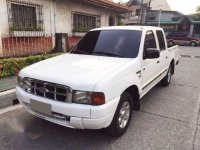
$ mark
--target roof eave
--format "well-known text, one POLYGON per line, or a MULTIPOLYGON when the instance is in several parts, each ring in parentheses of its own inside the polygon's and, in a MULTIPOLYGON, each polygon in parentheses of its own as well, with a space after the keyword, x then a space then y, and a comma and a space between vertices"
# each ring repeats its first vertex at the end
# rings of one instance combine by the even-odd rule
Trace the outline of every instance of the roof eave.
POLYGON ((82 0, 85 2, 90 3, 94 5, 98 5, 98 6, 113 10, 117 12, 122 13, 133 12, 134 10, 123 5, 121 5, 110 2, 107 1, 107 2, 100 0, 82 0))

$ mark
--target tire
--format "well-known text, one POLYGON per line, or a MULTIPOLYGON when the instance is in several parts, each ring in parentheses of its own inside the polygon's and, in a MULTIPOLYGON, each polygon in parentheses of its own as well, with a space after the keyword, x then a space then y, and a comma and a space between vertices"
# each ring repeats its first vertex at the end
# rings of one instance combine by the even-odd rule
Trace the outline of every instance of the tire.
POLYGON ((169 40, 168 45, 173 46, 176 44, 172 41, 170 41, 169 40))
POLYGON ((122 136, 127 130, 130 123, 133 109, 133 103, 132 105, 133 100, 131 94, 127 93, 129 92, 124 92, 121 96, 120 101, 116 110, 115 114, 111 123, 109 127, 106 128, 106 132, 111 136, 116 137, 122 136))
POLYGON ((172 72, 172 64, 170 64, 167 74, 161 81, 161 85, 165 87, 168 86, 169 86, 170 82, 171 82, 172 72))
POLYGON ((192 42, 191 41, 190 46, 194 46, 192 47, 197 46, 197 43, 196 42, 192 42))

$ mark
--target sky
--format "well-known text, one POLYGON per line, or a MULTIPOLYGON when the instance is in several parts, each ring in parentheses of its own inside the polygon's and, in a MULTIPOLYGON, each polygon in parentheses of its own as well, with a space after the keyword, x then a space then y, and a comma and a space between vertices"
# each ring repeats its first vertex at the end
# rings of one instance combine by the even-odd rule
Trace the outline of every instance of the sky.
POLYGON ((169 4, 172 10, 175 10, 180 12, 184 14, 191 14, 196 12, 197 5, 198 6, 200 6, 200 0, 168 0, 168 4, 169 4))
MULTIPOLYGON (((170 6, 172 10, 182 12, 180 13, 187 14, 191 14, 196 12, 197 5, 198 6, 200 6, 200 0, 167 0, 169 5, 170 6)), ((125 2, 130 1, 128 0, 122 0, 125 2)), ((119 0, 114 0, 115 2, 119 2, 119 0)))

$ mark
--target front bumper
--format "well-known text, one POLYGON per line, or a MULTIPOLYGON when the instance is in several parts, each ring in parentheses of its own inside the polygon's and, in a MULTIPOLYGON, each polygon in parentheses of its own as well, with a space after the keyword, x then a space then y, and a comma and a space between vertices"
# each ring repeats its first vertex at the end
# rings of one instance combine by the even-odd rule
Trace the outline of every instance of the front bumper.
POLYGON ((98 129, 105 128, 109 126, 112 120, 116 110, 118 104, 120 99, 120 97, 114 99, 101 106, 81 105, 82 104, 65 103, 51 100, 41 97, 30 94, 26 92, 19 87, 16 87, 16 94, 18 99, 28 112, 38 117, 57 124, 71 128, 84 129, 98 129), (30 100, 33 100, 41 102, 48 104, 50 104, 52 108, 52 114, 51 116, 40 113, 33 110, 32 109, 30 105, 30 100))

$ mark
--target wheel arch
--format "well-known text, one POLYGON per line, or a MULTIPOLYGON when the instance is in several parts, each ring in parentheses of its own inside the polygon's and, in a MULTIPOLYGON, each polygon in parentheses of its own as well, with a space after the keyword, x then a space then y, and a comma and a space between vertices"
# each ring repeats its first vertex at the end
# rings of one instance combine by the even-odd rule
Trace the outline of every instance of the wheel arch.
POLYGON ((195 46, 198 45, 197 41, 193 40, 191 40, 189 44, 190 45, 193 43, 195 43, 195 46))
POLYGON ((139 101, 140 96, 138 87, 136 85, 132 85, 128 87, 124 92, 126 92, 130 93, 133 99, 133 110, 138 111, 140 110, 140 99, 139 101))
POLYGON ((174 75, 175 71, 175 62, 173 58, 170 63, 171 66, 172 64, 172 75, 174 75))

